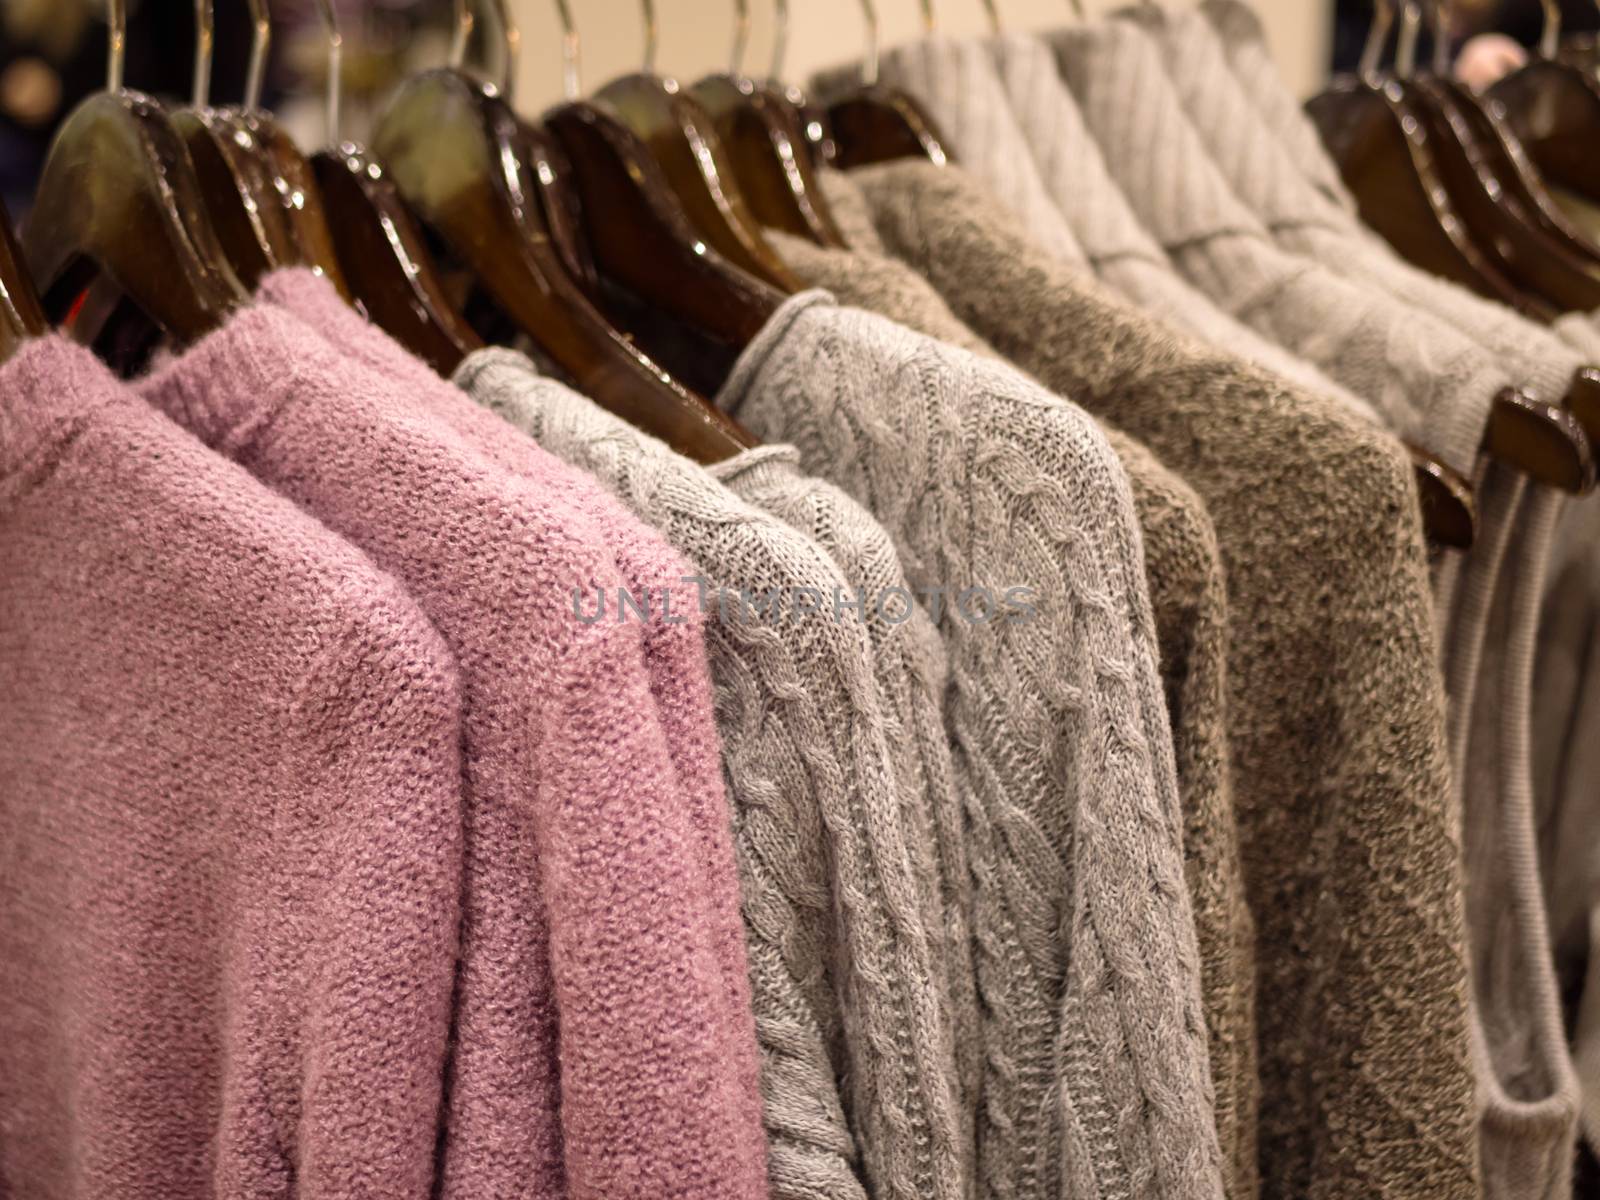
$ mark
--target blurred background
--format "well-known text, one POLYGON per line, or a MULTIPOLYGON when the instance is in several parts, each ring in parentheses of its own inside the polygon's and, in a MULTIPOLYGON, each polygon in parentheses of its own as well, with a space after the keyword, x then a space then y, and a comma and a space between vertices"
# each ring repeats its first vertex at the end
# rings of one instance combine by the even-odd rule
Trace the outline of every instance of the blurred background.
MULTIPOLYGON (((103 84, 106 53, 105 0, 0 0, 0 194, 14 216, 24 215, 51 132, 75 101, 103 84)), ((452 27, 449 0, 333 0, 345 35, 344 133, 358 137, 398 77, 445 61, 452 27)), ((1353 68, 1372 15, 1372 0, 1255 0, 1285 76, 1303 96, 1316 92, 1333 72, 1353 68)), ((274 32, 264 100, 308 149, 323 142, 320 95, 325 85, 326 40, 312 0, 268 0, 274 32)), ((188 97, 194 41, 194 0, 128 0, 127 84, 158 96, 188 97)), ((734 30, 734 0, 657 0, 660 72, 692 79, 727 66, 734 30)), ((792 0, 784 78, 798 82, 820 67, 859 57, 864 39, 860 0, 792 0)), ((588 89, 640 66, 645 37, 640 0, 569 0, 581 40, 583 85, 588 89)), ((562 87, 560 27, 554 0, 509 0, 522 35, 516 98, 519 109, 536 113, 560 98, 562 87)), ((1454 0, 1452 39, 1458 49, 1480 36, 1473 49, 1500 46, 1499 55, 1478 54, 1494 70, 1506 51, 1496 34, 1527 47, 1538 41, 1540 0, 1454 0)), ((248 57, 250 29, 246 0, 214 0, 216 43, 211 100, 220 104, 239 100, 248 57)), ((1073 20, 1070 0, 996 0, 1008 28, 1040 28, 1073 20)), ((764 75, 772 54, 773 0, 750 0, 751 24, 745 70, 764 75)), ((883 45, 921 35, 922 19, 917 0, 877 0, 883 45)), ((981 33, 988 27, 980 0, 933 0, 938 29, 952 34, 981 33)), ((490 10, 481 13, 469 61, 497 63, 499 41, 490 10)), ((1561 0, 1566 30, 1600 29, 1598 0, 1561 0)), ((1110 9, 1127 0, 1085 0, 1090 12, 1110 9)))

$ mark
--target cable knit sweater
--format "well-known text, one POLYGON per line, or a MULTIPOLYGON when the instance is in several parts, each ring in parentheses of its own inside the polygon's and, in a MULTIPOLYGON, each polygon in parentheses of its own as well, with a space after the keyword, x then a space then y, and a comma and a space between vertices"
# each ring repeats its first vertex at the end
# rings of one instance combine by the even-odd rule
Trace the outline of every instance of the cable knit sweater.
MULTIPOLYGON (((142 385, 151 401, 350 538, 401 579, 457 655, 465 690, 462 737, 467 798, 463 937, 440 1165, 443 1195, 763 1196, 766 1172, 750 1015, 735 1011, 723 962, 727 944, 743 938, 735 914, 737 884, 726 826, 717 845, 696 824, 656 717, 637 624, 580 621, 574 596, 623 584, 605 549, 612 539, 607 519, 565 507, 559 489, 494 467, 385 377, 333 351, 290 315, 263 306, 242 313, 142 385)), ((697 721, 710 723, 707 681, 688 679, 659 705, 687 706, 697 721)))
POLYGON ((306 1195, 424 1198, 430 1195, 458 932, 461 837, 458 687, 455 666, 441 639, 397 584, 341 539, 142 403, 82 349, 54 336, 27 344, 0 372, 0 864, 0 1194, 19 1197, 270 1195, 291 1178, 306 1195))
POLYGON ((817 544, 776 518, 745 504, 697 466, 552 380, 540 378, 524 357, 490 349, 469 357, 454 377, 468 393, 563 460, 590 472, 663 533, 704 575, 708 647, 735 823, 764 1075, 773 1192, 792 1197, 863 1194, 852 1172, 861 1169, 868 1195, 962 1197, 971 1179, 970 1139, 960 1137, 954 1052, 942 987, 936 985, 937 933, 926 926, 927 897, 938 893, 924 827, 894 769, 870 636, 861 620, 834 614, 834 596, 856 587, 817 544), (823 612, 808 615, 794 588, 823 596, 823 612))
MULTIPOLYGON (((1257 1081, 1254 1003, 1254 927, 1244 895, 1228 753, 1225 684, 1226 611, 1220 557, 1209 515, 1194 492, 1130 437, 1109 426, 1103 432, 1128 476, 1140 527, 1183 810, 1185 866, 1197 932, 1218 1134, 1229 1197, 1255 1194, 1257 1081)), ((830 171, 823 174, 831 209, 854 249, 833 250, 781 232, 767 231, 774 245, 804 281, 831 290, 841 301, 877 312, 923 334, 977 354, 999 356, 953 314, 930 285, 901 262, 883 256, 864 196, 846 175, 830 171)))
MULTIPOLYGON (((902 805, 913 832, 907 847, 921 856, 917 875, 935 885, 925 889, 926 920, 947 981, 945 998, 954 1040, 957 1074, 956 1100, 962 1145, 972 1146, 974 1113, 982 1091, 982 1036, 971 935, 972 883, 967 859, 963 819, 943 713, 950 672, 941 637, 921 602, 868 607, 863 620, 872 646, 874 669, 883 702, 889 747, 902 805)), ((911 591, 889 533, 859 504, 835 486, 801 472, 794 448, 775 445, 743 453, 707 469, 732 493, 799 530, 829 553, 852 586, 876 597, 903 596, 911 591)))
POLYGON ((886 244, 928 277, 961 316, 1003 353, 1142 439, 1206 499, 1223 556, 1229 607, 1229 720, 1245 877, 1256 922, 1262 1077, 1260 1124, 1262 1191, 1273 1196, 1473 1196, 1477 1191, 1466 955, 1462 926, 1459 828, 1452 806, 1423 544, 1409 469, 1400 447, 1348 415, 1206 349, 1151 339, 1147 327, 1084 295, 1071 273, 1036 251, 1013 222, 959 171, 906 163, 857 172, 886 244))
POLYGON ((1204 292, 1270 338, 1323 368, 1330 376, 1370 402, 1391 427, 1468 476, 1472 474, 1493 396, 1515 381, 1493 355, 1450 325, 1278 248, 1265 229, 1229 191, 1192 128, 1151 39, 1142 30, 1121 20, 1068 28, 1051 36, 1061 72, 1110 168, 1147 228, 1171 252, 1181 271, 1204 292))
POLYGON ((913 588, 945 590, 936 607, 953 675, 946 713, 967 817, 987 1073, 977 1127, 982 1195, 1219 1195, 1220 1181, 1192 916, 1182 875, 1180 822, 1170 736, 1150 737, 1164 720, 1139 538, 1125 476, 1091 421, 1014 373, 813 293, 790 299, 742 356, 718 401, 761 436, 795 442, 806 468, 842 486, 890 530, 913 588))
MULTIPOLYGON (((1163 322, 1318 392, 1342 393, 1320 372, 1229 315, 1178 275, 1167 255, 1142 228, 1112 180, 1060 80, 1053 55, 1033 37, 1007 35, 987 48, 975 42, 933 38, 891 49, 882 56, 881 77, 915 95, 947 133, 972 172, 990 181, 993 192, 1020 218, 1039 246, 1066 262, 1089 266, 1107 285, 1163 322)), ((822 75, 818 85, 825 88, 855 83, 857 71, 822 75)), ((1359 409, 1366 404, 1343 392, 1341 398, 1359 409)))

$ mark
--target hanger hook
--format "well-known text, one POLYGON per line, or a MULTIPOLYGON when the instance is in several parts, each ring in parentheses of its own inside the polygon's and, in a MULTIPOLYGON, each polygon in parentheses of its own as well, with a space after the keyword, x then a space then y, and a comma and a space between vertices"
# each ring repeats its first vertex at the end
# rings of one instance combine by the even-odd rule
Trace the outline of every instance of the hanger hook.
MULTIPOLYGON (((520 48, 520 32, 504 0, 493 0, 494 15, 500 26, 503 54, 498 91, 509 102, 513 95, 520 48)), ((449 66, 457 70, 462 70, 471 35, 475 29, 476 19, 470 0, 454 0, 455 31, 450 52, 449 66)))
POLYGON ((1358 64, 1358 75, 1368 86, 1377 86, 1379 62, 1394 20, 1393 0, 1375 0, 1374 16, 1358 64))
POLYGON ((734 0, 735 18, 734 35, 730 60, 730 74, 736 77, 740 75, 749 37, 750 17, 748 0, 734 0))
POLYGON ((258 109, 263 88, 265 67, 272 36, 270 14, 265 0, 247 0, 252 26, 252 38, 242 108, 248 113, 258 109))
POLYGON ((982 0, 983 5, 990 27, 992 34, 997 36, 1002 33, 1002 23, 997 4, 997 0, 982 0))
POLYGON ((1448 0, 1431 0, 1425 5, 1424 14, 1428 16, 1433 38, 1431 73, 1438 78, 1447 78, 1450 73, 1450 40, 1453 22, 1448 0))
POLYGON ((921 0, 920 6, 926 35, 933 36, 937 31, 936 15, 933 0, 921 0))
POLYGON ((1395 74, 1399 79, 1408 80, 1413 77, 1415 67, 1416 47, 1421 21, 1421 5, 1418 0, 1402 0, 1401 22, 1396 45, 1395 74))
POLYGON ((332 0, 317 0, 316 8, 328 40, 327 72, 328 76, 325 108, 326 140, 330 148, 339 145, 340 126, 340 109, 342 85, 342 35, 332 0))
POLYGON ((106 87, 107 92, 120 92, 123 88, 126 33, 126 0, 107 0, 108 48, 106 87))
POLYGON ((1558 54, 1562 22, 1559 0, 1541 0, 1543 12, 1543 22, 1539 46, 1540 57, 1553 60, 1558 54))
POLYGON ((645 39, 642 71, 646 74, 655 74, 659 40, 659 26, 654 0, 641 0, 645 39))
POLYGON ((773 46, 769 79, 776 81, 781 78, 787 48, 789 13, 788 0, 775 0, 774 15, 773 46))
POLYGON ((568 101, 577 100, 581 94, 580 73, 580 49, 579 36, 570 9, 569 0, 554 0, 562 35, 563 96, 568 101))
POLYGON ((205 107, 209 99, 214 40, 214 14, 212 0, 195 0, 194 10, 196 35, 192 82, 191 106, 197 109, 205 107))
POLYGON ((861 0, 861 7, 863 12, 865 41, 863 54, 861 79, 864 86, 871 87, 877 84, 879 76, 879 36, 878 19, 873 0, 861 0))

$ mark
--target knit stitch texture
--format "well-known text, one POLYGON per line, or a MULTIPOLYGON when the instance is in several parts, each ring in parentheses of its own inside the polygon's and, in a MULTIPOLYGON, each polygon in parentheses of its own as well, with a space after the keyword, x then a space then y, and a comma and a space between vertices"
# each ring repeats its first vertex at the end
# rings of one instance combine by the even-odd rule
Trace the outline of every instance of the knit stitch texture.
POLYGON ((988 1196, 1222 1194, 1192 915, 1183 878, 1181 824, 1170 738, 1148 734, 1164 717, 1139 536, 1126 477, 1091 421, 1013 372, 814 293, 791 298, 742 356, 718 401, 761 436, 795 442, 804 465, 854 495, 891 532, 912 586, 953 591, 937 613, 953 675, 946 713, 968 824, 986 1071, 978 1131, 980 1193, 988 1196), (996 611, 1020 587, 1032 613, 996 611))
POLYGON ((856 587, 818 545, 778 519, 745 504, 702 469, 552 380, 538 377, 525 358, 491 349, 469 357, 454 377, 471 395, 559 457, 590 472, 657 528, 704 573, 708 608, 707 639, 735 823, 764 1075, 774 1194, 804 1197, 861 1192, 836 1146, 858 1146, 867 1194, 889 1197, 963 1196, 972 1173, 970 1134, 962 1137, 950 1021, 944 1005, 938 928, 927 927, 928 897, 938 893, 924 821, 906 810, 874 669, 873 646, 862 621, 833 613, 834 597, 856 587), (800 611, 791 589, 812 589, 828 606, 818 615, 800 611), (836 1111, 845 1123, 818 1137, 818 1118, 836 1111))
POLYGON ((1140 438, 1204 498, 1222 551, 1229 606, 1228 697, 1234 784, 1246 881, 1256 923, 1261 1068, 1260 1155, 1262 1192, 1274 1196, 1473 1196, 1477 1190, 1466 954, 1462 922, 1459 824, 1453 811, 1423 543, 1409 466, 1397 444, 1348 414, 1210 350, 1151 337, 1149 326, 1083 294, 1072 274, 1037 251, 1008 216, 960 171, 906 163, 857 171, 887 245, 928 277, 960 317, 1021 365, 1140 438))
POLYGON ((1280 249, 1260 222, 1233 196, 1200 142, 1164 69, 1159 52, 1146 32, 1122 20, 1067 28, 1050 36, 1059 68, 1111 170, 1148 230, 1163 244, 1188 279, 1225 308, 1289 350, 1308 359, 1375 408, 1389 426, 1466 475, 1472 475, 1491 403, 1498 390, 1516 382, 1492 354, 1446 323, 1280 249))
MULTIPOLYGON (((1244 895, 1228 753, 1225 689, 1226 607, 1220 556, 1210 518, 1199 498, 1140 444, 1116 428, 1105 427, 1104 434, 1128 476, 1141 533, 1184 820, 1184 855, 1200 955, 1218 1138, 1223 1157, 1227 1196, 1255 1194, 1257 1078, 1254 1003, 1254 928, 1244 895)), ((834 293, 841 301, 877 312, 923 334, 977 354, 999 356, 952 313, 928 282, 901 262, 859 247, 881 246, 864 196, 847 175, 831 171, 823 173, 832 211, 856 249, 841 252, 769 229, 769 239, 804 281, 834 293)))
MULTIPOLYGON (((760 1197, 767 1191, 752 1021, 734 1012, 723 962, 728 942, 742 939, 728 834, 713 855, 680 783, 652 699, 638 624, 582 623, 574 612, 574 594, 621 587, 606 520, 565 507, 558 487, 496 468, 387 378, 332 350, 293 316, 259 306, 239 315, 144 384, 143 394, 186 426, 356 542, 404 583, 454 651, 463 676, 466 823, 463 939, 441 1157, 441 1192, 447 1196, 760 1197)), ((679 698, 709 694, 703 680, 679 698)))
POLYGON ((26 344, 0 375, 0 851, 0 1195, 45 1198, 281 1195, 291 1181, 302 1195, 425 1198, 431 1194, 459 923, 462 830, 457 673, 446 645, 399 586, 355 549, 140 401, 83 349, 53 336, 26 344))

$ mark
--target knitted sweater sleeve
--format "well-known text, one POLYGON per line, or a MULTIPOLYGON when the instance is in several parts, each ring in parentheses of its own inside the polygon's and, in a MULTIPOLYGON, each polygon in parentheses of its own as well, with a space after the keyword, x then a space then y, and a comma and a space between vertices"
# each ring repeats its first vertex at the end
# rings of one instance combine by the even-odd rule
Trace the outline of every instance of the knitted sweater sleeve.
POLYGON ((267 920, 246 943, 254 960, 229 1010, 240 1062, 225 1077, 216 1171, 219 1190, 244 1194, 275 1188, 283 1126, 297 1123, 297 1183, 308 1192, 330 1196, 426 1196, 433 1186, 434 1156, 418 1139, 438 1125, 457 945, 462 857, 458 690, 455 663, 439 636, 393 584, 318 665, 290 706, 297 728, 283 738, 288 785, 276 819, 282 895, 302 898, 307 922, 297 928, 267 920), (278 1121, 248 1120, 256 1087, 273 1096, 278 1121), (282 1070, 280 1091, 253 1070, 275 1061, 282 1070), (299 1023, 299 1039, 284 1039, 279 1021, 299 1023))
POLYGON ((870 316, 801 297, 744 357, 721 400, 765 437, 795 442, 808 469, 827 476, 864 504, 894 535, 913 586, 952 589, 941 616, 953 678, 948 718, 968 807, 981 990, 988 1009, 986 1095, 980 1128, 985 1188, 1146 1195, 1221 1194, 1192 918, 1184 885, 1170 737, 1153 745, 1141 710, 1161 706, 1151 617, 1128 484, 1103 438, 1083 416, 1015 375, 870 316), (979 621, 959 608, 969 587, 1003 592, 1015 584, 1035 595, 1035 619, 979 621))

